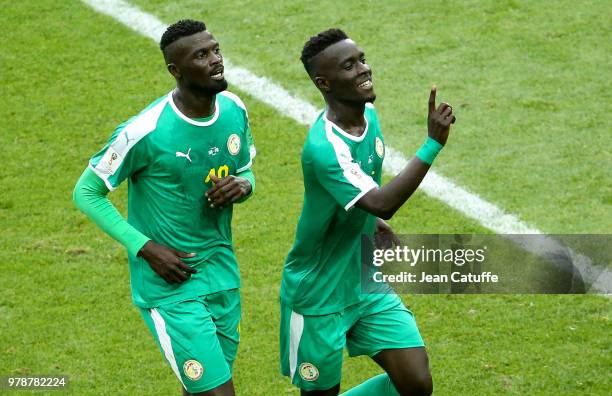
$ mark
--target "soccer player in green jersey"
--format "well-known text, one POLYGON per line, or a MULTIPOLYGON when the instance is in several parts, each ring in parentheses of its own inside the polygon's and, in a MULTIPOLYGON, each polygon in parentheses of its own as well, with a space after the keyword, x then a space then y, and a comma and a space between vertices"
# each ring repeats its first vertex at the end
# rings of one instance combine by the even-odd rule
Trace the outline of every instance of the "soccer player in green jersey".
POLYGON ((450 105, 443 103, 436 109, 435 102, 436 88, 432 88, 429 100, 428 135, 426 142, 401 172, 385 186, 380 186, 385 147, 377 114, 373 104, 375 97, 371 71, 360 48, 339 29, 330 29, 311 38, 304 46, 301 59, 308 74, 324 97, 326 108, 312 125, 302 151, 302 163, 305 191, 303 209, 298 223, 295 242, 285 262, 281 288, 281 364, 283 374, 291 377, 292 383, 299 387, 302 395, 337 395, 340 388, 343 347, 347 347, 350 356, 368 355, 387 372, 348 391, 344 395, 429 395, 432 391, 432 381, 428 366, 428 357, 413 315, 395 294, 366 294, 361 291, 361 235, 395 236, 383 219, 389 219, 414 192, 428 171, 435 156, 446 142, 451 124, 455 119, 450 105))
POLYGON ((224 75, 223 60, 218 43, 201 21, 181 20, 167 28, 159 43, 168 69, 176 81, 176 88, 152 103, 137 115, 117 127, 106 146, 91 159, 75 188, 74 199, 78 207, 106 232, 127 248, 133 300, 186 394, 234 396, 231 373, 238 346, 240 313, 239 272, 232 244, 231 225, 232 205, 248 198, 254 192, 255 184, 251 167, 255 152, 246 109, 242 101, 235 95, 226 91, 227 85, 224 75), (107 194, 128 178, 128 220, 122 217, 107 198, 107 194))

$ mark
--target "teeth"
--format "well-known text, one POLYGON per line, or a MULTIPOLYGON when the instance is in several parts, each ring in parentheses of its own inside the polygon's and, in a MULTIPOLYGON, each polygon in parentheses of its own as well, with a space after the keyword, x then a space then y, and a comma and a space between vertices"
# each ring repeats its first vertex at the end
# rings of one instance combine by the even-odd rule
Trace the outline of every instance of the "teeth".
POLYGON ((211 76, 214 79, 219 79, 223 77, 223 73, 221 72, 218 73, 211 76))
POLYGON ((360 88, 368 89, 372 87, 372 81, 370 80, 368 80, 360 84, 359 85, 360 88))

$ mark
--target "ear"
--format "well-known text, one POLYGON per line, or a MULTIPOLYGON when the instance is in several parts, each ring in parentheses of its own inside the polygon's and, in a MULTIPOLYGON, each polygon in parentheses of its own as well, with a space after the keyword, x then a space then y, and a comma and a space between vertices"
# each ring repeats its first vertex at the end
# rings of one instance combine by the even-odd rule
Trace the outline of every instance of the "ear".
POLYGON ((322 91, 323 92, 330 92, 331 90, 329 82, 327 79, 321 76, 315 76, 314 78, 313 76, 313 81, 318 89, 322 91))
POLYGON ((174 63, 170 63, 168 64, 167 65, 167 70, 176 78, 174 79, 180 80, 182 76, 180 71, 174 63))

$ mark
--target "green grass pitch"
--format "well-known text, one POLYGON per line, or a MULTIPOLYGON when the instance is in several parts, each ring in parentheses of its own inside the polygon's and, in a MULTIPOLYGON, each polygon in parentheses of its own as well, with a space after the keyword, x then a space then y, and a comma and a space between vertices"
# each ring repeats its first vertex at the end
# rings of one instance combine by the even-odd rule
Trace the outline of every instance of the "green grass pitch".
MULTIPOLYGON (((342 27, 362 45, 373 68, 381 119, 388 144, 411 156, 425 136, 425 111, 430 84, 438 83, 440 98, 455 105, 458 121, 434 169, 541 230, 552 233, 612 233, 610 66, 612 3, 605 1, 521 1, 517 0, 444 2, 362 1, 307 2, 229 1, 137 1, 133 3, 167 23, 182 17, 204 18, 230 60, 274 81, 320 107, 322 102, 298 61, 301 46, 308 36, 330 26, 342 27)), ((2 100, 0 204, 0 375, 63 374, 70 376, 69 395, 178 394, 180 388, 130 301, 125 251, 77 211, 71 200, 72 188, 90 156, 102 146, 115 126, 173 87, 156 43, 77 1, 38 0, 6 3, 2 8, 3 43, 0 53, 2 100)), ((611 300, 597 296, 416 296, 403 298, 414 311, 429 351, 436 395, 487 395, 510 394, 561 395, 608 394, 611 388, 611 300)), ((298 395, 287 379, 280 376, 278 360, 278 290, 284 257, 291 245, 303 194, 298 155, 307 129, 230 86, 247 104, 258 151, 256 162, 257 194, 235 212, 234 235, 243 281, 242 339, 235 368, 235 387, 240 395, 298 395)), ((486 228, 437 201, 418 192, 390 222, 400 233, 487 233, 486 228)), ((381 371, 365 357, 345 361, 342 386, 346 389, 381 371)), ((120 209, 126 211, 126 188, 110 195, 120 209)))

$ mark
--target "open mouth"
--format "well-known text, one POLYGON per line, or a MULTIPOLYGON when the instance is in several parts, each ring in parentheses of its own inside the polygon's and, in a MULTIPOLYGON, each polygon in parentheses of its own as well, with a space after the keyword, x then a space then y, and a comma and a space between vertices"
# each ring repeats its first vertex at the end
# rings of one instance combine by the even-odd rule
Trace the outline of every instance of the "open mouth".
POLYGON ((223 69, 219 69, 218 71, 213 72, 213 74, 211 74, 211 79, 216 80, 223 80, 224 78, 224 76, 223 69))
POLYGON ((371 79, 369 79, 359 84, 358 85, 359 88, 366 89, 371 89, 373 85, 371 79))

